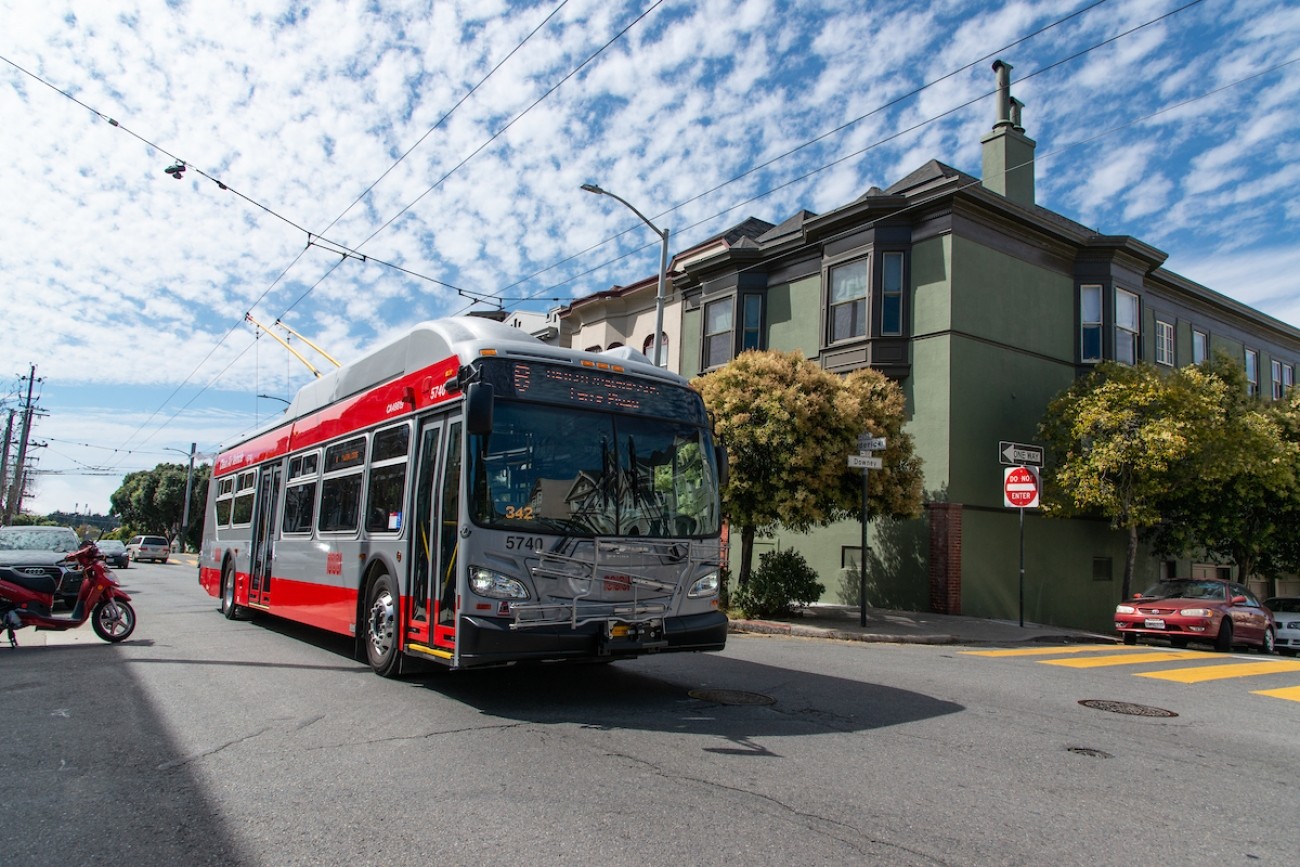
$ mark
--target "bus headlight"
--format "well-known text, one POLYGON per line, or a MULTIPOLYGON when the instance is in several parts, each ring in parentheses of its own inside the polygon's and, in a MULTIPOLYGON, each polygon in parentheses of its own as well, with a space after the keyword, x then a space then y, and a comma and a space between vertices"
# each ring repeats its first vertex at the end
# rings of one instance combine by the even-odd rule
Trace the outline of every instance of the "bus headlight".
POLYGON ((695 581, 688 592, 688 597, 695 598, 705 597, 715 595, 718 593, 720 581, 718 572, 713 572, 695 581))
POLYGON ((476 594, 485 597, 507 599, 529 599, 529 593, 526 587, 519 581, 501 573, 480 567, 471 567, 469 581, 470 589, 476 594))

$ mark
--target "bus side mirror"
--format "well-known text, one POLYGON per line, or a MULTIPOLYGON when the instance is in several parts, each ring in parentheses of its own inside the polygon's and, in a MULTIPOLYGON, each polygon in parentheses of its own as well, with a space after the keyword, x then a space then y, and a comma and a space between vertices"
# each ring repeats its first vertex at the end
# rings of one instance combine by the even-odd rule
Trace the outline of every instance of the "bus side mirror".
POLYGON ((465 416, 467 432, 472 435, 483 435, 491 433, 493 426, 494 400, 494 390, 492 385, 488 383, 476 382, 468 385, 465 394, 465 416))
POLYGON ((720 490, 727 485, 729 478, 729 461, 728 454, 724 446, 715 443, 715 454, 718 471, 718 485, 720 490))

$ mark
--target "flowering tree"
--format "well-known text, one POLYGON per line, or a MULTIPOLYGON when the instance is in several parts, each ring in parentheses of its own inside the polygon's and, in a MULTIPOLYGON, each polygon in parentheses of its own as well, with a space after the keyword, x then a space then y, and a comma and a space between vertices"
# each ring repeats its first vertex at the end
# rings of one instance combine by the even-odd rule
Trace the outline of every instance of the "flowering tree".
POLYGON ((730 480, 723 492, 723 511, 741 536, 739 583, 745 586, 751 571, 754 535, 782 526, 799 533, 861 514, 861 474, 847 466, 847 456, 856 453, 857 436, 864 433, 888 438, 883 471, 873 472, 868 507, 871 516, 914 517, 920 514, 922 475, 910 436, 902 432, 905 400, 897 384, 876 370, 864 369, 842 376, 826 371, 797 352, 753 351, 742 353, 725 367, 695 379, 692 384, 700 391, 714 420, 715 437, 729 450, 730 480))
POLYGON ((1140 531, 1150 531, 1163 521, 1168 504, 1192 470, 1205 475, 1212 442, 1221 441, 1225 421, 1222 409, 1229 387, 1222 379, 1193 366, 1165 373, 1151 364, 1126 365, 1107 362, 1074 383, 1050 403, 1039 429, 1051 453, 1044 475, 1043 511, 1047 516, 1100 515, 1129 536, 1121 596, 1130 596, 1140 531))

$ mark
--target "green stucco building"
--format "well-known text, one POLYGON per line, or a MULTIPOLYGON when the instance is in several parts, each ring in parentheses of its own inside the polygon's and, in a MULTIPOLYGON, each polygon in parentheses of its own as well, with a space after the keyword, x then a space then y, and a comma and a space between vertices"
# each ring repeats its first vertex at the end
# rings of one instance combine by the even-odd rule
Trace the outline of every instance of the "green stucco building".
MULTIPOLYGON (((1098 233, 1034 203, 1033 142, 1020 126, 1020 106, 1010 97, 1005 65, 999 63, 1000 104, 994 128, 985 136, 982 180, 933 160, 886 189, 875 188, 827 214, 798 213, 776 226, 753 218, 674 257, 663 334, 668 365, 689 377, 716 368, 746 349, 799 350, 833 372, 871 365, 899 381, 908 399, 908 431, 923 462, 927 501, 924 518, 903 522, 873 521, 869 531, 868 604, 881 607, 1015 619, 1021 614, 1020 511, 1003 506, 1001 442, 1036 443, 1037 426, 1050 399, 1102 359, 1181 366, 1221 349, 1242 360, 1254 388, 1274 399, 1291 387, 1300 353, 1300 331, 1163 268, 1166 254, 1133 237, 1098 233)), ((1024 516, 1023 616, 1027 621, 1108 631, 1119 591, 1126 537, 1095 520, 1048 520, 1029 509, 1024 516)), ((656 279, 577 300, 557 314, 559 339, 577 346, 648 345, 654 328, 656 279)), ((755 553, 778 546, 798 548, 828 586, 824 602, 858 604, 858 584, 850 567, 860 558, 860 526, 856 522, 759 540, 755 553)), ((1171 572, 1217 571, 1215 564, 1167 563, 1140 556, 1135 586, 1171 572)))

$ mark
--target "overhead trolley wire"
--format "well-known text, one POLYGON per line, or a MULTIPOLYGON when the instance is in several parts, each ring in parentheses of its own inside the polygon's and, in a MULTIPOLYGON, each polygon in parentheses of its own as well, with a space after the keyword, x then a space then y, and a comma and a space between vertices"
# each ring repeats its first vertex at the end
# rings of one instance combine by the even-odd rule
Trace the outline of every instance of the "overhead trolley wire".
MULTIPOLYGON (((864 147, 839 157, 729 206, 718 212, 685 226, 679 233, 691 230, 845 162, 860 156, 880 146, 971 106, 997 93, 996 89, 984 93, 906 128, 899 130, 864 147)), ((976 65, 1006 50, 1001 48, 869 112, 742 173, 704 193, 698 194, 655 215, 652 220, 660 219, 771 164, 835 133, 843 130, 899 102, 976 65)), ((1015 79, 1012 83, 1023 82, 1059 67, 1199 4, 1205 0, 1191 0, 1183 5, 1015 79)), ((648 243, 520 299, 524 302, 536 300, 578 279, 651 247, 655 244, 648 243)), ((603 246, 639 227, 633 226, 619 233, 501 289, 497 293, 502 293, 556 267, 603 246)), ((1019 44, 1029 38, 1106 2, 1099 1, 1010 44, 1008 48, 1019 44)))

